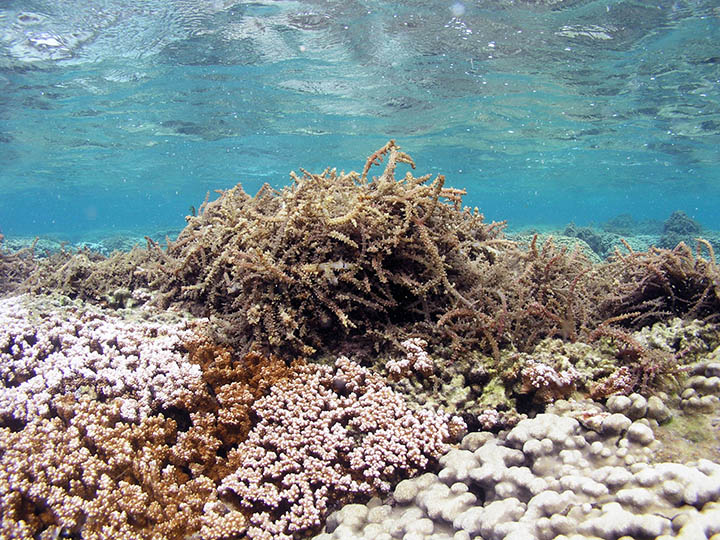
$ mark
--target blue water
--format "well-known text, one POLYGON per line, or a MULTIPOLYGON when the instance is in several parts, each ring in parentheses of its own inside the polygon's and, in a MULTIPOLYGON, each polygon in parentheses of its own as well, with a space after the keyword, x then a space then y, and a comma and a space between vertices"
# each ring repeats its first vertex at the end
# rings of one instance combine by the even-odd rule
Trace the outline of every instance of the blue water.
POLYGON ((289 170, 361 169, 366 156, 393 137, 415 159, 420 173, 445 173, 448 185, 467 188, 466 204, 479 207, 489 219, 507 219, 512 227, 600 223, 625 212, 638 219, 666 219, 673 210, 683 210, 709 228, 720 229, 720 1, 674 1, 490 0, 461 3, 435 0, 358 2, 341 0, 235 2, 175 0, 31 1, 0 1, 0 229, 6 236, 43 235, 74 240, 112 234, 150 233, 181 228, 191 205, 198 206, 207 192, 241 183, 251 193, 264 182, 286 186, 289 170))

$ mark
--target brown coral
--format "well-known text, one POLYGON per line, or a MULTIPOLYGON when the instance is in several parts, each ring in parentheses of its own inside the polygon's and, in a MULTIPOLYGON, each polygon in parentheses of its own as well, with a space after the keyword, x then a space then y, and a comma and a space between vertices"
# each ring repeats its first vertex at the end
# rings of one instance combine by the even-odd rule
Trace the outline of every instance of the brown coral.
POLYGON ((320 174, 292 172, 293 185, 276 191, 267 184, 251 197, 239 185, 222 193, 217 200, 203 204, 174 243, 168 240, 167 250, 148 239, 148 247, 102 259, 88 253, 59 254, 37 264, 42 267, 24 285, 35 293, 58 287, 66 293, 115 306, 122 303, 123 290, 138 300, 138 289, 150 287, 157 305, 189 308, 193 313, 213 316, 215 339, 243 353, 258 345, 266 351, 289 356, 381 350, 403 355, 402 341, 419 336, 428 342, 428 352, 443 359, 457 359, 473 349, 500 359, 503 347, 528 352, 545 337, 559 337, 570 342, 611 336, 620 346, 629 344, 626 332, 676 315, 714 322, 720 309, 720 277, 710 243, 700 240, 697 255, 682 243, 673 250, 653 249, 643 253, 619 254, 607 263, 594 264, 579 250, 558 246, 551 238, 541 241, 536 235, 525 246, 503 238, 503 223, 486 224, 477 209, 461 208, 464 191, 445 187, 445 178, 396 174, 399 165, 414 167, 413 160, 391 141, 368 157, 360 173, 328 169, 320 174), (370 172, 383 161, 386 165, 379 177, 370 178, 370 172))
POLYGON ((176 429, 175 422, 160 416, 150 417, 137 424, 125 423, 120 419, 118 402, 107 404, 99 403, 85 396, 78 401, 70 395, 55 400, 57 416, 50 419, 36 418, 16 432, 8 428, 0 428, 0 502, 1 515, 0 534, 3 538, 34 538, 44 531, 59 535, 81 535, 83 539, 125 538, 130 539, 150 538, 167 539, 178 538, 201 527, 202 507, 214 497, 215 484, 205 476, 189 477, 184 468, 171 465, 168 460, 176 429))
POLYGON ((237 470, 223 479, 219 487, 220 497, 247 513, 250 524, 247 536, 252 539, 290 540, 303 537, 320 527, 332 506, 378 494, 386 494, 394 483, 427 468, 429 464, 449 449, 448 443, 457 440, 465 426, 461 421, 425 408, 412 410, 400 393, 394 392, 379 376, 344 357, 339 357, 334 367, 308 364, 294 367, 293 376, 280 381, 266 396, 255 403, 252 409, 259 419, 246 440, 229 454, 229 459, 237 465, 237 470))
MULTIPOLYGON (((17 290, 23 282, 36 271, 35 248, 36 239, 32 246, 25 248, 13 253, 0 249, 0 296, 17 290)), ((2 239, 4 238, 0 233, 0 248, 2 245, 2 239)))
POLYGON ((606 279, 616 284, 616 290, 600 299, 599 314, 615 318, 626 326, 637 328, 677 316, 700 319, 710 322, 716 322, 720 313, 720 275, 712 245, 704 239, 698 239, 696 254, 684 242, 671 249, 652 248, 646 252, 635 252, 626 244, 630 254, 623 254, 617 251, 613 260, 604 267, 602 272, 606 279), (708 258, 702 256, 703 247, 708 251, 708 258))
POLYGON ((22 290, 34 293, 60 292, 69 296, 89 300, 112 307, 126 307, 143 303, 144 299, 138 294, 140 289, 147 287, 149 277, 148 272, 157 266, 158 255, 156 250, 136 247, 128 252, 115 252, 108 257, 85 249, 74 252, 63 250, 47 256, 33 259, 37 269, 22 283, 22 290), (134 292, 137 298, 131 298, 134 292))
POLYGON ((52 397, 47 415, 31 415, 23 423, 6 419, 0 425, 0 537, 15 538, 53 537, 71 535, 88 539, 124 538, 131 539, 172 539, 185 537, 200 532, 205 540, 237 537, 246 530, 246 520, 242 513, 230 510, 217 500, 216 491, 218 481, 238 468, 226 455, 245 439, 251 427, 251 406, 291 371, 283 361, 254 354, 236 358, 227 350, 199 337, 188 345, 190 360, 201 365, 204 385, 153 414, 131 421, 123 415, 124 397, 101 402, 93 392, 76 390, 77 385, 67 385, 68 391, 52 397))

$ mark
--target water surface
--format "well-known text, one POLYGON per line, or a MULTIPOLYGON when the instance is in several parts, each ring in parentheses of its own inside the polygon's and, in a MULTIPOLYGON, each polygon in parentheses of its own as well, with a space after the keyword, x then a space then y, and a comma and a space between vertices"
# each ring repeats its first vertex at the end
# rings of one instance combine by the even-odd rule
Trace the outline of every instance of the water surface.
POLYGON ((360 169, 367 155, 393 137, 415 158, 420 172, 445 174, 449 185, 468 188, 467 204, 479 207, 489 219, 508 219, 511 226, 600 223, 625 212, 639 219, 665 219, 678 208, 710 228, 720 229, 720 1, 487 1, 262 1, 258 2, 161 0, 54 1, 4 1, 0 10, 0 228, 6 236, 39 234, 75 240, 94 235, 179 229, 191 205, 198 206, 208 191, 230 187, 240 181, 252 193, 265 181, 279 187, 289 182, 289 170, 360 169))

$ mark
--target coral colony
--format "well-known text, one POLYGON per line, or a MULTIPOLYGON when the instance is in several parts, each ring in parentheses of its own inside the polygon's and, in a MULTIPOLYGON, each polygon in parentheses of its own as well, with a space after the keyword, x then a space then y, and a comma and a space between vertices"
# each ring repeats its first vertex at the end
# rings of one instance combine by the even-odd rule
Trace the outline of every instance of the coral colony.
POLYGON ((251 197, 239 185, 204 203, 176 240, 103 256, 86 250, 39 254, 34 246, 0 255, 0 538, 264 540, 318 539, 541 540, 656 538, 717 539, 720 534, 720 333, 720 277, 712 245, 705 240, 637 251, 622 243, 604 262, 592 262, 584 250, 536 234, 523 242, 506 237, 503 223, 486 223, 478 210, 462 207, 463 191, 445 186, 445 177, 413 176, 414 161, 391 141, 368 158, 361 172, 292 173, 292 185, 279 191, 266 185, 251 197))

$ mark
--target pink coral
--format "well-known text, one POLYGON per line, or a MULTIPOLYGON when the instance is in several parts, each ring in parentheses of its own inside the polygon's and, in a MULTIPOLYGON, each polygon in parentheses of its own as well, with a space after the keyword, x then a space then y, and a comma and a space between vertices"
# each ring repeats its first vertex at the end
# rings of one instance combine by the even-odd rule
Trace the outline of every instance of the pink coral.
POLYGON ((400 344, 406 351, 406 356, 401 359, 392 359, 387 362, 386 366, 391 377, 395 379, 406 376, 412 372, 418 372, 427 375, 433 373, 435 365, 425 349, 429 343, 421 338, 409 338, 400 344))
POLYGON ((202 383, 200 367, 188 361, 183 344, 194 335, 187 321, 132 320, 86 305, 63 302, 49 298, 37 299, 22 296, 0 299, 0 418, 25 422, 34 417, 49 417, 52 395, 69 393, 85 394, 102 399, 122 398, 121 414, 125 419, 133 421, 145 418, 153 412, 190 399, 202 383))
POLYGON ((391 481, 409 476, 427 467, 429 462, 448 450, 447 442, 456 437, 464 427, 462 421, 427 409, 411 410, 400 394, 396 393, 375 374, 344 357, 339 357, 333 366, 304 365, 298 368, 296 375, 277 384, 268 395, 255 403, 254 410, 259 419, 246 440, 229 457, 241 466, 222 481, 218 491, 223 499, 251 512, 249 536, 255 539, 291 539, 293 534, 310 531, 321 524, 331 501, 348 501, 354 497, 389 492, 391 481))
POLYGON ((637 383, 638 379, 627 366, 622 366, 592 387, 590 394, 592 398, 599 399, 615 394, 627 395, 631 393, 637 383))
POLYGON ((248 355, 239 361, 221 347, 191 345, 197 337, 193 324, 167 314, 108 311, 64 299, 17 297, 0 300, 0 446, 8 450, 0 451, 0 536, 27 538, 73 533, 86 538, 179 538, 198 533, 209 540, 245 535, 256 540, 300 538, 321 525, 332 502, 347 502, 370 494, 387 493, 395 482, 427 468, 465 428, 461 420, 427 409, 411 410, 404 399, 375 374, 342 356, 331 366, 299 364, 283 368, 248 355), (245 440, 244 422, 250 431, 245 440))
POLYGON ((572 366, 560 371, 549 365, 530 359, 523 368, 521 373, 522 383, 521 392, 525 393, 534 392, 537 400, 548 403, 560 398, 567 397, 575 388, 575 384, 580 378, 580 373, 572 366))
POLYGON ((481 427, 486 430, 490 430, 494 428, 500 424, 500 415, 498 411, 494 409, 485 409, 477 417, 478 422, 481 427))

